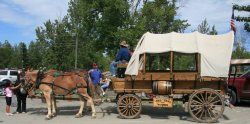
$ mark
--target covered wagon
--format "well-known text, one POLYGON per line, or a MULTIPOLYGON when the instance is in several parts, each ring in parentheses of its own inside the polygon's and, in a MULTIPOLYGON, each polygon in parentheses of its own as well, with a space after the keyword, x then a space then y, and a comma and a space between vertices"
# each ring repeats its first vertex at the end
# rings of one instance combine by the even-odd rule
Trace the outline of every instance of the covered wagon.
POLYGON ((176 95, 181 96, 181 101, 182 100, 186 109, 197 122, 215 122, 223 114, 225 105, 225 99, 227 84, 227 80, 233 46, 234 36, 233 32, 220 35, 207 35, 196 32, 183 34, 174 32, 173 33, 159 34, 146 33, 141 37, 131 58, 127 65, 117 66, 120 67, 125 67, 125 74, 124 78, 121 73, 116 77, 112 78, 113 89, 118 95, 117 110, 121 117, 128 118, 136 118, 141 112, 142 106, 141 99, 137 94, 144 93, 148 96, 152 96, 153 106, 156 107, 172 107, 176 95))

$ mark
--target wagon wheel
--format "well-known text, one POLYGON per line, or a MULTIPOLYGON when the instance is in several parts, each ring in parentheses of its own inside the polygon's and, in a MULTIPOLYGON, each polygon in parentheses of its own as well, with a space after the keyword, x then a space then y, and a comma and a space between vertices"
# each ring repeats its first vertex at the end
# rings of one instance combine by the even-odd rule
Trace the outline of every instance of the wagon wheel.
POLYGON ((205 88, 203 89, 198 90, 191 95, 189 99, 188 108, 189 112, 194 119, 199 122, 204 122, 208 123, 217 121, 219 117, 223 114, 225 105, 224 104, 224 100, 220 94, 216 91, 212 89, 205 88))
POLYGON ((120 116, 127 119, 132 119, 138 117, 140 115, 142 107, 140 98, 135 95, 131 94, 127 94, 122 96, 121 96, 118 101, 117 110, 120 116))

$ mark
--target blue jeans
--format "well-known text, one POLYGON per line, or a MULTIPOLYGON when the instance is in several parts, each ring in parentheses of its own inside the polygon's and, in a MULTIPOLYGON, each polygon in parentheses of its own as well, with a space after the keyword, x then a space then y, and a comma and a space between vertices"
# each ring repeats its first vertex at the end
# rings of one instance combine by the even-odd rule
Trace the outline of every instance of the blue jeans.
POLYGON ((113 61, 110 65, 110 71, 112 76, 115 75, 116 77, 117 73, 117 65, 120 64, 125 64, 128 62, 124 61, 116 61, 118 62, 113 61))
POLYGON ((105 84, 101 85, 101 88, 104 89, 109 87, 109 84, 105 84))
POLYGON ((110 71, 112 76, 115 75, 116 75, 117 69, 117 64, 122 63, 119 61, 115 62, 114 60, 110 65, 110 71))

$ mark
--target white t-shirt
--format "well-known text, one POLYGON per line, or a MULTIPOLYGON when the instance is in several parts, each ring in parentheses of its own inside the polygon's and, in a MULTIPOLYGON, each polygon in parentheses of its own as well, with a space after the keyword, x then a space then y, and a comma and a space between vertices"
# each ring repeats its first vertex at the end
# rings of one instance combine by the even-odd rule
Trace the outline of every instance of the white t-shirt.
POLYGON ((5 90, 7 98, 8 97, 12 97, 13 96, 13 92, 8 86, 5 90))

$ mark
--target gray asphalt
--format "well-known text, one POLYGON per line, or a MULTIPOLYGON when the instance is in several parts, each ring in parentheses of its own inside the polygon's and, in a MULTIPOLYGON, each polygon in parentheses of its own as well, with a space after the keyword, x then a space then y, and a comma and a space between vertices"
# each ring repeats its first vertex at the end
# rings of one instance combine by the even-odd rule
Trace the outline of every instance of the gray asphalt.
MULTIPOLYGON (((169 109, 157 108, 153 108, 151 104, 145 103, 144 102, 142 112, 140 118, 136 119, 120 119, 116 110, 116 103, 110 103, 106 102, 99 106, 96 106, 97 112, 97 119, 91 119, 91 112, 89 111, 90 107, 88 105, 84 116, 81 118, 74 118, 74 115, 78 112, 79 106, 79 102, 77 101, 61 100, 57 100, 58 110, 58 115, 54 118, 50 120, 46 120, 44 119, 47 112, 46 104, 41 102, 41 99, 33 99, 27 98, 27 114, 14 114, 14 116, 5 116, 5 98, 0 96, 0 124, 45 124, 43 123, 50 124, 78 124, 82 123, 93 124, 149 124, 167 124, 165 123, 174 124, 187 124, 196 123, 189 114, 183 111, 182 107, 178 106, 174 106, 174 108, 169 109)), ((250 124, 250 117, 249 119, 250 111, 250 103, 243 103, 233 109, 226 107, 223 117, 221 117, 217 123, 222 124, 250 124)), ((11 112, 15 112, 16 107, 11 107, 11 112)))

